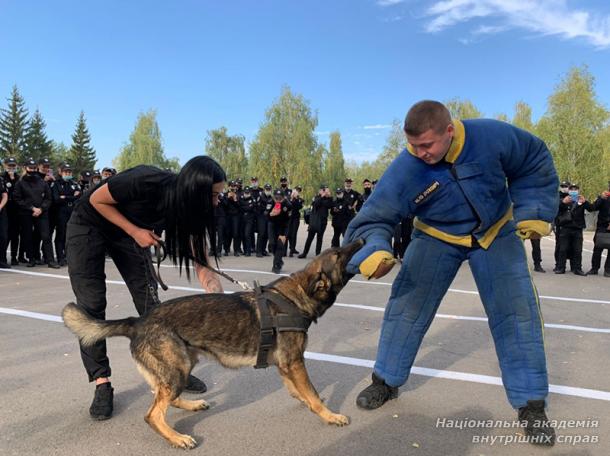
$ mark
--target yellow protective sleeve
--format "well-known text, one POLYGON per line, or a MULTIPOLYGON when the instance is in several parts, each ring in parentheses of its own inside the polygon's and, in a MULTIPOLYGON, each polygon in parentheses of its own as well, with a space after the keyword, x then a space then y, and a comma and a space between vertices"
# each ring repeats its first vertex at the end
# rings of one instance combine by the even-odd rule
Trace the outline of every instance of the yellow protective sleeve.
POLYGON ((381 263, 394 263, 395 261, 393 254, 387 251, 380 250, 375 252, 369 256, 361 263, 359 268, 362 275, 368 279, 373 275, 381 263))
POLYGON ((550 223, 544 221, 538 220, 524 220, 517 223, 517 234, 523 239, 529 239, 533 233, 539 234, 541 236, 547 236, 551 231, 551 227, 550 223))

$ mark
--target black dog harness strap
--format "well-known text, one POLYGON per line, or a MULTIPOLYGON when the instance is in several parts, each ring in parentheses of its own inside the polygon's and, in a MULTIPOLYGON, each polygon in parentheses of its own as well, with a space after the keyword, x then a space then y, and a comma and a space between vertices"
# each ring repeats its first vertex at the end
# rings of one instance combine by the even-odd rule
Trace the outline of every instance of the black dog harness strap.
POLYGON ((259 347, 256 365, 254 366, 256 369, 268 367, 267 359, 269 353, 273 347, 278 333, 291 331, 302 332, 306 333, 313 320, 304 316, 295 305, 278 293, 275 293, 269 290, 263 290, 259 284, 255 282, 255 294, 256 302, 260 317, 260 332, 259 347), (269 307, 269 302, 272 302, 279 307, 279 313, 272 316, 269 307))

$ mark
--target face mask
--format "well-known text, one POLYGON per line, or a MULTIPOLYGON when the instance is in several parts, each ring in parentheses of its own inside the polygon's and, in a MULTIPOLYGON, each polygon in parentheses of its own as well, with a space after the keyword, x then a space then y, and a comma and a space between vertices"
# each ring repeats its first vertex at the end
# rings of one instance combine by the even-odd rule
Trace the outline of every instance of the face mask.
POLYGON ((343 195, 341 194, 342 195, 337 195, 337 199, 343 199, 343 195))
POLYGON ((568 192, 570 197, 573 199, 577 198, 579 194, 580 193, 576 190, 572 190, 568 192))
POLYGON ((26 174, 29 176, 33 176, 33 175, 37 174, 37 171, 26 170, 26 174))
POLYGON ((267 196, 271 196, 271 193, 273 192, 269 191, 265 191, 265 195, 267 196))
POLYGON ((250 198, 251 194, 252 193, 244 193, 244 197, 246 198, 250 198))
POLYGON ((73 178, 73 176, 71 175, 66 175, 68 176, 63 176, 63 179, 67 181, 71 181, 73 178))
POLYGON ((92 182, 95 186, 96 185, 100 183, 100 179, 98 177, 97 179, 93 179, 92 182))
POLYGON ((569 192, 568 191, 568 187, 561 187, 559 188, 560 192, 565 193, 569 192))
POLYGON ((257 189, 258 187, 258 183, 252 183, 251 186, 253 189, 257 189))
POLYGON ((288 187, 287 186, 287 183, 281 183, 281 187, 284 188, 288 187))

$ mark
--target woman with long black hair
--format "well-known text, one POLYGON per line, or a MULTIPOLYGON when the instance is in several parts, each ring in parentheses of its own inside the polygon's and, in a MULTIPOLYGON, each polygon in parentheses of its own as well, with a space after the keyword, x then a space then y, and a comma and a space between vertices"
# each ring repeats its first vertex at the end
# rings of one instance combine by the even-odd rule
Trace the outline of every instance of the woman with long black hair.
MULTIPOLYGON (((75 207, 67 227, 66 247, 70 280, 78 305, 94 318, 105 319, 106 304, 105 257, 108 252, 128 287, 137 311, 141 315, 160 302, 157 293, 157 283, 150 269, 151 257, 149 247, 158 245, 159 233, 164 230, 167 254, 180 269, 184 268, 189 280, 191 264, 201 284, 209 292, 223 292, 218 276, 208 270, 207 242, 214 237, 214 210, 226 179, 225 173, 217 162, 206 156, 197 156, 188 161, 178 174, 150 166, 142 165, 129 169, 110 178, 83 195, 75 207)), ((110 418, 113 410, 113 389, 110 383, 111 370, 106 352, 106 345, 104 341, 81 349, 81 357, 90 382, 96 382, 95 396, 89 412, 94 419, 101 420, 110 418)), ((191 375, 188 380, 187 391, 204 393, 207 388, 202 381, 191 375)))

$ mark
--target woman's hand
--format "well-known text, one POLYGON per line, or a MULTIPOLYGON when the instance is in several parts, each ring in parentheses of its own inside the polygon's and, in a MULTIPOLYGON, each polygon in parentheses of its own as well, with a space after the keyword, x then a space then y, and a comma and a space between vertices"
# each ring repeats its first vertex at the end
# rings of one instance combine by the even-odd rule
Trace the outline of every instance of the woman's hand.
POLYGON ((131 235, 138 245, 143 248, 147 248, 153 246, 158 246, 159 244, 158 242, 161 238, 152 231, 140 228, 137 228, 131 235))

